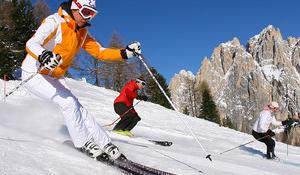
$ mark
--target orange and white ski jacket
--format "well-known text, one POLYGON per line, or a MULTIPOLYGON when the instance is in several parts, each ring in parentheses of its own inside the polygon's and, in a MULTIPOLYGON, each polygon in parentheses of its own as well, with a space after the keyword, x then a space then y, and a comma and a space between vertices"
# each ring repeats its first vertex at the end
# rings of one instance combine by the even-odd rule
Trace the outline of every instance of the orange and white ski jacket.
POLYGON ((67 12, 60 7, 57 13, 49 16, 45 19, 34 35, 26 44, 26 49, 28 53, 24 60, 22 64, 22 70, 29 72, 36 72, 39 66, 38 55, 42 54, 43 50, 47 49, 55 54, 59 54, 62 58, 62 63, 51 72, 47 70, 43 70, 39 73, 51 75, 53 77, 59 78, 63 76, 71 64, 74 58, 81 48, 82 48, 94 57, 100 60, 105 61, 122 61, 124 60, 121 55, 121 49, 115 49, 105 48, 91 37, 86 28, 76 29, 76 24, 74 20, 67 12))

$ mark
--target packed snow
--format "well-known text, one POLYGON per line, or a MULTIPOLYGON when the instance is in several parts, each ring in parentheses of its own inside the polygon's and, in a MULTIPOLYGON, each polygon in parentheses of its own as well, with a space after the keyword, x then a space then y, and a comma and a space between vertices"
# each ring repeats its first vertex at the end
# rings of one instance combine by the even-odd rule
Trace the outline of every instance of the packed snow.
MULTIPOLYGON (((111 134, 111 127, 104 127, 111 136, 114 144, 118 145, 121 151, 131 160, 153 167, 176 174, 185 175, 203 174, 216 175, 300 175, 300 148, 277 142, 275 150, 281 161, 272 161, 262 158, 266 148, 263 143, 256 141, 223 154, 222 152, 253 140, 253 136, 227 128, 221 127, 216 124, 200 119, 190 117, 149 102, 141 102, 135 108, 142 119, 132 131, 136 135, 132 138, 111 134), (174 142, 171 147, 163 147, 150 143, 146 139, 166 140, 174 142), (206 154, 195 140, 183 123, 184 120, 195 134, 207 153, 206 154), (211 154, 212 162, 205 158, 207 154, 211 154)), ((56 105, 42 100, 28 93, 27 89, 21 88, 0 103, 0 175, 60 175, 65 174, 80 175, 84 174, 93 175, 119 175, 121 171, 93 160, 65 143, 70 140, 62 115, 56 105)), ((94 86, 82 81, 66 79, 72 91, 79 99, 82 104, 96 119, 101 126, 111 123, 118 118, 113 109, 113 102, 118 92, 94 86)), ((8 81, 7 88, 7 93, 21 82, 20 81, 8 81)), ((0 94, 4 93, 4 82, 0 79, 0 94)))

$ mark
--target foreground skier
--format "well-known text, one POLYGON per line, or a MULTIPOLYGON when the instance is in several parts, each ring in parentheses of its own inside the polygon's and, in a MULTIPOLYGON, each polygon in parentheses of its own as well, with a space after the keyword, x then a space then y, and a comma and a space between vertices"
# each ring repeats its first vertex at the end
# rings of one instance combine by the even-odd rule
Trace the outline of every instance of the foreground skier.
POLYGON ((32 75, 39 71, 26 85, 26 88, 32 93, 46 100, 49 100, 60 106, 68 130, 75 147, 85 152, 92 158, 97 158, 108 154, 110 159, 116 160, 122 155, 117 147, 111 143, 111 140, 104 130, 99 126, 95 120, 81 104, 69 89, 63 76, 68 69, 78 51, 82 48, 96 58, 103 61, 108 60, 123 61, 132 56, 136 53, 141 54, 140 43, 135 42, 127 46, 126 49, 114 49, 104 48, 88 34, 87 27, 91 25, 87 22, 92 19, 97 13, 95 0, 70 0, 61 4, 57 13, 51 15, 45 19, 32 38, 26 43, 26 49, 28 53, 22 64, 22 80, 25 80, 32 75))

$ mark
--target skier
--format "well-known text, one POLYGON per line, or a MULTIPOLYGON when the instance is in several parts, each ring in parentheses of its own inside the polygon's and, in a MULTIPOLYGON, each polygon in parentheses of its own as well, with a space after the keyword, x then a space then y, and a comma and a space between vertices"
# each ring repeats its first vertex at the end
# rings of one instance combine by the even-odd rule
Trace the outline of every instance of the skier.
POLYGON ((266 158, 269 159, 277 159, 277 157, 274 152, 275 145, 275 141, 271 138, 276 135, 275 134, 272 130, 268 129, 271 123, 276 126, 288 126, 292 124, 294 122, 290 119, 288 119, 283 121, 279 121, 275 119, 275 115, 279 110, 279 105, 278 103, 273 101, 271 103, 264 107, 263 111, 261 111, 254 124, 253 127, 252 133, 253 137, 261 142, 265 143, 267 147, 267 151, 266 158))
POLYGON ((121 119, 115 126, 112 131, 119 134, 130 136, 134 135, 130 132, 136 125, 141 119, 133 107, 133 103, 134 99, 140 100, 147 101, 148 97, 145 94, 143 90, 146 84, 145 80, 141 77, 134 80, 132 80, 126 83, 124 87, 122 89, 119 95, 115 100, 114 103, 114 109, 117 114, 120 115, 121 119))
POLYGON ((25 80, 37 72, 39 72, 26 84, 26 88, 32 93, 46 100, 50 100, 59 106, 61 110, 71 138, 75 147, 86 153, 91 157, 96 159, 104 157, 114 160, 120 158, 124 158, 117 147, 111 143, 111 139, 107 134, 97 123, 91 114, 82 106, 77 98, 73 94, 67 84, 63 76, 70 66, 77 52, 82 48, 94 57, 103 61, 124 61, 136 54, 141 54, 140 42, 134 42, 130 44, 125 48, 121 49, 116 49, 104 48, 101 44, 94 40, 88 32, 87 26, 90 26, 89 22, 97 13, 95 0, 68 0, 60 5, 58 12, 47 17, 38 29, 35 34, 26 44, 26 49, 28 53, 25 58, 22 64, 22 80, 25 80))

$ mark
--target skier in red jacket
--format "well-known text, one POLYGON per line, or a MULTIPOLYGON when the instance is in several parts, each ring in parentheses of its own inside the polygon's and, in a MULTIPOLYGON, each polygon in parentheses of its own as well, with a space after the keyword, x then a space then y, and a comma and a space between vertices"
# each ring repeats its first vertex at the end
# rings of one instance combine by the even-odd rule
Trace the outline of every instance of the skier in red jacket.
POLYGON ((126 83, 126 84, 121 91, 118 97, 115 99, 114 104, 114 109, 117 114, 120 115, 121 119, 115 126, 112 131, 119 134, 130 136, 134 135, 130 132, 136 125, 141 119, 138 115, 133 106, 133 102, 135 98, 139 100, 142 100, 147 101, 148 97, 144 94, 143 89, 145 87, 146 83, 144 79, 142 78, 137 78, 136 80, 132 80, 126 83))

